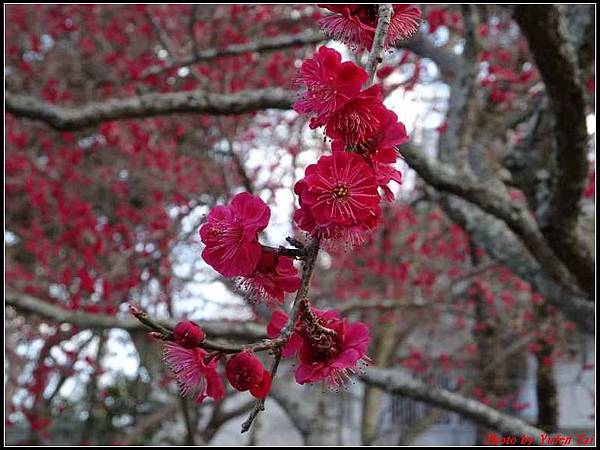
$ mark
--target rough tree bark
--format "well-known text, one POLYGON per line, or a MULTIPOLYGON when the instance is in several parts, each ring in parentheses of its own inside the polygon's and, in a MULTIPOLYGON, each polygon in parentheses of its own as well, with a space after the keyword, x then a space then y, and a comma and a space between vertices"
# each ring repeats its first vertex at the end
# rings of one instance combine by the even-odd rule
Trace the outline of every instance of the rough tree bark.
POLYGON ((541 436, 544 432, 522 420, 502 413, 480 402, 443 389, 433 387, 408 375, 405 371, 398 369, 384 369, 372 368, 360 377, 363 382, 377 386, 390 393, 402 395, 432 404, 458 413, 475 421, 480 424, 504 433, 514 436, 528 435, 534 438, 534 443, 541 446, 541 436))
POLYGON ((200 113, 214 115, 240 114, 267 109, 289 109, 295 98, 295 93, 279 88, 270 88, 227 95, 211 93, 199 90, 187 92, 165 93, 154 93, 122 99, 116 99, 99 102, 93 102, 77 107, 61 107, 46 103, 30 96, 6 92, 5 97, 6 111, 16 116, 43 121, 58 130, 74 130, 92 126, 107 121, 131 118, 142 118, 174 113, 200 113))
MULTIPOLYGON (((536 373, 536 394, 538 414, 537 421, 537 426, 545 431, 550 433, 558 431, 558 421, 559 417, 558 402, 558 393, 554 371, 554 345, 544 334, 540 333, 540 337, 535 343, 540 347, 535 356, 537 362, 536 373)), ((538 319, 545 317, 544 305, 536 305, 536 315, 538 319)))
POLYGON ((555 132, 557 148, 556 157, 558 173, 551 194, 547 214, 541 228, 548 241, 561 260, 577 279, 582 289, 590 295, 594 292, 595 278, 594 259, 575 231, 580 210, 579 205, 588 175, 586 111, 584 92, 579 73, 575 49, 563 35, 566 25, 557 7, 546 5, 517 5, 515 9, 514 15, 528 41, 530 49, 542 76, 555 118, 555 132))
MULTIPOLYGON (((98 330, 116 328, 128 331, 146 331, 145 327, 136 319, 100 314, 92 314, 79 311, 71 311, 56 305, 10 288, 5 288, 5 304, 13 307, 20 311, 35 314, 58 323, 66 322, 84 329, 94 329, 98 330)), ((245 340, 257 340, 265 338, 266 334, 264 326, 251 322, 207 321, 200 321, 199 323, 209 336, 245 340)), ((157 321, 171 329, 177 323, 172 320, 157 321)))
POLYGON ((440 195, 440 204, 451 219, 463 227, 477 244, 482 247, 497 261, 507 266, 515 273, 527 281, 554 306, 579 325, 582 330, 593 333, 595 328, 595 304, 584 296, 558 284, 547 276, 527 250, 511 231, 499 220, 459 198, 451 195, 440 195))

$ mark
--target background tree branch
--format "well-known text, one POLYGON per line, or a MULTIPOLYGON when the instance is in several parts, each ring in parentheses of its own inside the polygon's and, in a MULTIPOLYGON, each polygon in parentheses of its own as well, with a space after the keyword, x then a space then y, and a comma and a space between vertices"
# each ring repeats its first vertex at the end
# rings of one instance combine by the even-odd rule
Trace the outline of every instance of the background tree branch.
POLYGON ((452 220, 464 228, 476 243, 483 248, 497 261, 505 265, 529 283, 545 297, 547 301, 580 326, 582 330, 593 333, 595 328, 595 303, 587 297, 576 293, 563 286, 559 285, 543 272, 539 264, 509 228, 501 221, 460 198, 452 195, 442 194, 439 198, 440 204, 452 220))
POLYGON ((569 286, 573 284, 572 278, 566 270, 556 259, 554 253, 539 230, 530 212, 520 204, 511 200, 500 192, 479 182, 470 174, 445 163, 438 163, 413 147, 407 145, 402 148, 401 152, 411 167, 429 184, 438 190, 456 195, 470 202, 503 221, 515 234, 527 248, 545 270, 559 283, 569 286))
POLYGON ((30 96, 6 92, 5 97, 6 111, 16 116, 42 121, 58 130, 75 130, 93 126, 106 121, 134 118, 142 118, 173 113, 197 113, 216 115, 233 115, 267 109, 289 109, 295 98, 295 93, 279 88, 268 88, 227 95, 210 93, 199 90, 187 92, 165 93, 155 93, 121 99, 114 99, 101 102, 92 102, 76 107, 61 107, 41 101, 30 96))
POLYGON ((594 291, 594 259, 576 233, 576 226, 580 210, 579 205, 586 182, 589 168, 588 157, 585 97, 580 79, 575 48, 562 36, 566 26, 557 6, 539 5, 519 5, 515 7, 514 16, 527 40, 545 85, 554 115, 556 147, 557 176, 550 193, 549 206, 541 227, 542 231, 555 252, 579 282, 582 288, 590 295, 594 291))
POLYGON ((376 386, 390 393, 402 395, 419 400, 456 412, 481 424, 512 436, 521 436, 525 435, 533 438, 535 444, 542 445, 541 436, 545 432, 518 418, 500 412, 476 400, 468 398, 444 389, 431 386, 419 380, 414 378, 404 371, 399 369, 387 369, 371 368, 361 376, 361 380, 367 384, 376 386))
POLYGON ((168 71, 223 57, 234 56, 250 52, 263 52, 275 50, 280 50, 296 46, 303 46, 316 44, 326 39, 326 36, 318 30, 307 30, 301 33, 293 35, 276 36, 272 38, 258 39, 248 43, 242 44, 233 44, 221 49, 209 49, 198 51, 195 55, 183 60, 178 61, 165 66, 152 66, 145 70, 141 75, 142 79, 152 75, 159 75, 168 71))
MULTIPOLYGON (((78 311, 71 311, 24 293, 19 292, 11 288, 5 288, 5 304, 13 307, 20 311, 38 315, 46 319, 61 323, 65 322, 82 328, 98 330, 116 328, 128 331, 148 331, 136 318, 124 318, 103 314, 95 314, 78 311)), ((247 340, 256 340, 266 338, 266 333, 264 327, 252 322, 212 321, 205 321, 197 322, 210 337, 223 338, 231 338, 247 340)), ((176 325, 177 320, 156 320, 160 323, 171 328, 176 325)))

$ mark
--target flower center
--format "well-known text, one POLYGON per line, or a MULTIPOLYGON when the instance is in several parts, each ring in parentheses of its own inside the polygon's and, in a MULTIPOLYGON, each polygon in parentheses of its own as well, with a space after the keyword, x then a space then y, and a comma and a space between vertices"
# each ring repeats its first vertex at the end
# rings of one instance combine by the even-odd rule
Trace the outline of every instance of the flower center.
POLYGON ((336 199, 341 200, 342 200, 348 197, 349 192, 349 188, 345 185, 341 185, 336 187, 333 189, 333 195, 336 199))
POLYGON ((377 5, 363 5, 354 13, 364 24, 370 25, 374 27, 377 25, 378 17, 378 9, 377 5))
POLYGON ((223 243, 240 242, 243 238, 242 228, 243 226, 239 220, 235 220, 234 222, 230 222, 222 220, 215 220, 212 226, 209 230, 209 235, 213 240, 220 241, 223 243))
POLYGON ((383 133, 379 132, 361 142, 358 142, 353 145, 348 145, 347 150, 356 152, 365 156, 372 156, 377 152, 379 143, 384 138, 383 133))
POLYGON ((337 337, 330 336, 325 334, 320 334, 317 336, 311 336, 311 345, 313 352, 313 356, 316 361, 326 361, 336 356, 339 352, 339 346, 337 341, 337 337))

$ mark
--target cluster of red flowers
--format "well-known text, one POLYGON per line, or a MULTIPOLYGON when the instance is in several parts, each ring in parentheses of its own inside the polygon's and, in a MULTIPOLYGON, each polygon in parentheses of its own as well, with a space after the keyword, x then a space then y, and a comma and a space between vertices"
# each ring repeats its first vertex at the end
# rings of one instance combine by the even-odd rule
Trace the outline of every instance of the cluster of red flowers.
MULTIPOLYGON (((353 4, 324 4, 319 6, 327 9, 333 13, 320 20, 320 24, 327 33, 335 39, 341 41, 350 46, 359 50, 364 49, 370 49, 372 45, 378 20, 378 4, 367 5, 353 4)), ((393 47, 398 41, 411 37, 419 28, 421 21, 421 10, 413 5, 394 4, 393 11, 385 42, 385 47, 393 47)))
POLYGON ((270 209, 261 199, 248 193, 240 193, 235 196, 229 205, 213 207, 199 232, 205 247, 202 254, 204 260, 223 276, 237 278, 240 285, 251 297, 265 299, 270 304, 276 302, 283 303, 285 292, 294 292, 299 288, 300 280, 291 258, 279 255, 276 251, 262 246, 258 241, 258 234, 267 227, 270 217, 270 209))
MULTIPOLYGON (((300 281, 291 257, 280 255, 277 250, 259 245, 258 234, 265 229, 270 219, 270 210, 262 200, 247 193, 242 193, 235 196, 229 205, 213 207, 199 231, 204 246, 203 259, 225 277, 238 277, 240 285, 262 297, 283 302, 284 293, 297 291, 300 281)), ((369 340, 369 328, 359 321, 350 325, 346 319, 340 319, 336 310, 320 311, 313 308, 311 326, 302 315, 298 318, 290 338, 282 353, 284 357, 298 355, 301 364, 296 370, 296 381, 301 384, 327 379, 335 386, 342 384, 355 369, 359 362, 369 360, 366 356, 369 340)), ((174 342, 166 343, 165 360, 178 382, 182 396, 195 395, 196 401, 201 402, 208 396, 219 402, 225 394, 223 382, 217 371, 219 354, 212 354, 201 348, 205 335, 198 325, 188 321, 177 324, 173 332, 174 342)), ((232 386, 239 391, 248 391, 257 398, 263 398, 270 390, 271 376, 257 357, 245 350, 229 359, 226 365, 226 376, 232 386)), ((363 156, 341 150, 328 157, 331 162, 330 170, 344 169, 346 176, 355 181, 352 193, 361 199, 357 186, 363 183, 365 192, 373 191, 374 208, 379 201, 375 176, 363 156), (346 158, 353 158, 355 166, 348 166, 346 158)), ((270 338, 278 336, 288 320, 286 313, 275 311, 267 331, 270 338)), ((365 212, 358 203, 355 207, 354 216, 364 218, 365 212)), ((316 165, 315 180, 328 174, 318 173, 323 168, 316 165)), ((339 221, 344 221, 345 210, 338 210, 339 221)), ((311 192, 307 191, 306 201, 312 202, 311 192)), ((311 184, 310 170, 307 170, 307 183, 311 184)), ((318 221, 324 217, 317 214, 318 221)))
MULTIPOLYGON (((177 324, 173 333, 174 342, 167 342, 165 349, 165 361, 176 378, 183 396, 194 395, 197 403, 201 403, 206 397, 211 397, 215 401, 219 401, 225 396, 225 389, 222 379, 217 370, 218 364, 221 354, 211 354, 198 346, 205 340, 205 335, 202 329, 195 323, 188 321, 184 321, 177 324)), ((270 390, 271 384, 271 376, 257 357, 250 352, 245 351, 237 354, 229 359, 226 364, 226 376, 231 385, 238 391, 248 391, 257 398, 264 398, 270 390)))
POLYGON ((369 76, 364 70, 352 62, 342 62, 340 53, 330 48, 321 47, 313 58, 306 60, 301 67, 298 81, 306 86, 305 94, 293 105, 297 112, 311 115, 310 128, 325 126, 325 133, 332 141, 332 155, 322 156, 317 163, 307 167, 304 178, 295 184, 295 193, 299 196, 300 208, 295 214, 294 219, 299 228, 314 236, 324 239, 340 240, 354 244, 362 241, 363 234, 375 228, 380 220, 381 211, 379 205, 381 198, 378 187, 382 189, 384 199, 391 200, 395 197, 387 185, 390 181, 402 182, 401 173, 393 167, 398 156, 396 146, 404 143, 409 139, 406 130, 395 114, 384 106, 381 85, 361 89, 369 76))
MULTIPOLYGON (((337 387, 344 384, 361 363, 368 363, 369 359, 366 355, 370 338, 368 326, 361 322, 349 323, 347 319, 340 319, 338 311, 332 310, 322 311, 312 307, 309 311, 300 315, 282 352, 284 358, 297 356, 299 363, 295 371, 296 381, 301 384, 327 380, 331 386, 337 387), (313 315, 308 321, 307 314, 313 315)), ((219 352, 211 353, 200 347, 206 336, 196 323, 184 321, 176 325, 173 334, 174 341, 165 344, 165 361, 178 382, 181 395, 195 397, 196 402, 201 403, 206 397, 210 397, 215 401, 219 401, 225 396, 225 386, 217 370, 219 360, 223 356, 219 352)), ((225 366, 225 375, 232 387, 239 391, 249 391, 255 398, 264 398, 271 389, 271 374, 251 351, 243 351, 228 359, 225 366)), ((277 338, 288 323, 288 315, 281 311, 275 311, 267 328, 268 338, 277 338)))
MULTIPOLYGON (((299 197, 300 207, 293 217, 299 228, 318 238, 356 243, 380 222, 380 198, 391 200, 395 197, 387 185, 391 181, 402 182, 401 173, 394 168, 398 155, 395 147, 408 141, 406 130, 395 114, 384 106, 382 88, 378 85, 362 89, 369 78, 367 72, 352 62, 342 62, 339 52, 322 46, 313 58, 306 60, 301 67, 298 81, 306 87, 305 95, 294 104, 295 111, 311 116, 310 128, 325 127, 325 134, 332 140, 332 155, 326 155, 305 169, 305 177, 296 183, 294 190, 299 197)), ((204 246, 203 259, 225 277, 237 277, 241 286, 260 297, 283 302, 285 292, 295 292, 301 285, 292 259, 258 243, 258 234, 267 227, 270 217, 269 207, 259 198, 245 192, 235 196, 229 205, 213 207, 199 231, 204 246)), ((308 306, 299 313, 282 352, 283 357, 298 356, 299 364, 294 372, 298 384, 326 380, 336 387, 344 383, 361 362, 368 361, 369 328, 361 322, 350 323, 334 310, 322 311, 308 306)), ((217 401, 224 397, 224 386, 216 370, 221 353, 209 353, 201 347, 205 334, 192 322, 182 322, 174 329, 174 342, 167 343, 165 359, 180 385, 183 396, 197 391, 196 399, 200 403, 207 395, 217 401)), ((377 5, 326 5, 334 14, 323 19, 322 24, 327 31, 355 47, 368 48, 372 46, 378 18, 377 5)), ((243 351, 227 360, 226 376, 232 386, 239 391, 247 391, 261 399, 270 391, 271 375, 251 352, 243 351)), ((415 32, 420 22, 420 9, 411 6, 395 5, 385 46, 389 46, 415 32)), ((266 332, 271 339, 280 336, 289 319, 285 313, 276 310, 266 332)))
MULTIPOLYGON (((321 329, 315 329, 312 321, 307 321, 302 317, 296 322, 290 338, 282 352, 283 358, 298 356, 299 364, 295 371, 295 378, 297 383, 302 384, 325 380, 334 386, 343 385, 361 362, 367 363, 369 359, 366 355, 370 338, 368 326, 361 322, 349 323, 347 319, 340 319, 338 311, 332 310, 323 311, 311 307, 311 312, 320 327, 327 329, 329 333, 321 329)), ((267 335, 272 338, 278 336, 288 320, 288 315, 280 311, 275 311, 267 328, 267 335)))

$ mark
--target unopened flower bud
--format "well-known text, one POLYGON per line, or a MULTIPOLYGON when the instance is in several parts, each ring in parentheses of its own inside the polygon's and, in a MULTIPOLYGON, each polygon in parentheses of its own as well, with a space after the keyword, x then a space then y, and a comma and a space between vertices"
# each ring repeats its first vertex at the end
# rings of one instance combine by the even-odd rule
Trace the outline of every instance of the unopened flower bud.
POLYGON ((196 323, 189 321, 180 321, 173 330, 173 335, 175 342, 176 342, 183 347, 188 348, 196 348, 205 338, 205 334, 201 328, 196 323))
POLYGON ((261 361, 252 353, 245 351, 234 356, 227 362, 226 369, 226 375, 228 380, 235 389, 241 391, 245 391, 253 388, 259 384, 263 379, 263 375, 265 370, 261 361))

